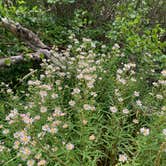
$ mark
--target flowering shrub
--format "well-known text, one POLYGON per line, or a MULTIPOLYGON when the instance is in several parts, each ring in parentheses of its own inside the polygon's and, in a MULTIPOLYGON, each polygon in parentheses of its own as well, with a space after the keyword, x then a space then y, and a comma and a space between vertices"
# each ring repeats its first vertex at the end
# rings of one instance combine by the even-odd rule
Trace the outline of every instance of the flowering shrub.
POLYGON ((60 166, 76 166, 81 165, 85 166, 110 165, 122 165, 131 166, 142 165, 146 166, 155 165, 164 165, 164 158, 166 149, 166 145, 165 141, 166 137, 165 115, 166 107, 164 106, 165 96, 165 80, 166 72, 164 69, 157 74, 158 80, 155 80, 150 87, 146 79, 137 68, 138 64, 127 58, 125 54, 118 44, 114 44, 111 51, 104 45, 86 38, 78 40, 73 33, 69 37, 71 43, 66 50, 60 52, 55 48, 53 57, 50 61, 43 60, 40 74, 31 69, 29 80, 24 82, 28 86, 26 90, 14 92, 8 85, 1 83, 1 93, 6 100, 0 101, 0 112, 1 116, 0 135, 0 165, 17 165, 38 166, 47 165, 51 166, 55 165, 60 166), (61 59, 57 64, 56 58, 61 59))

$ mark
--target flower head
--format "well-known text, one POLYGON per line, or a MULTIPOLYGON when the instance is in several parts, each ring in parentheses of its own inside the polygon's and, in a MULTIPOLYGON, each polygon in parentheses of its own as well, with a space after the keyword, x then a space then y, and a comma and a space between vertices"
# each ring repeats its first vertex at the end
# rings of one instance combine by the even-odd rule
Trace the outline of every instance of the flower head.
POLYGON ((125 154, 120 154, 119 157, 119 161, 123 163, 127 161, 127 155, 125 154))
POLYGON ((95 140, 95 135, 93 134, 89 136, 89 140, 91 141, 95 140))
POLYGON ((116 113, 118 111, 116 107, 112 106, 111 105, 110 110, 112 113, 116 113))
POLYGON ((149 128, 146 128, 144 127, 140 129, 140 132, 145 136, 149 135, 150 131, 149 128))
POLYGON ((73 150, 74 149, 74 145, 70 143, 66 144, 66 149, 69 150, 73 150))

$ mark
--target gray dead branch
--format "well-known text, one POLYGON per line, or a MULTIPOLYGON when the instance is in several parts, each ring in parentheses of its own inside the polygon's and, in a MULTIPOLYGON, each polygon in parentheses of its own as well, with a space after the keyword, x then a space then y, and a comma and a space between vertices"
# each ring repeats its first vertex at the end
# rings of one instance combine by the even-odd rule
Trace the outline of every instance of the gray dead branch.
MULTIPOLYGON (((1 18, 0 26, 8 30, 12 33, 34 51, 34 53, 28 54, 29 58, 33 60, 40 60, 41 55, 45 56, 43 57, 49 59, 50 58, 52 54, 52 52, 48 46, 43 43, 37 35, 30 30, 24 27, 18 23, 15 22, 9 19, 5 18, 1 18)), ((20 63, 27 60, 27 55, 18 55, 19 56, 14 56, 5 58, 1 58, 0 61, 0 67, 3 67, 9 65, 9 63, 12 64, 20 63)))

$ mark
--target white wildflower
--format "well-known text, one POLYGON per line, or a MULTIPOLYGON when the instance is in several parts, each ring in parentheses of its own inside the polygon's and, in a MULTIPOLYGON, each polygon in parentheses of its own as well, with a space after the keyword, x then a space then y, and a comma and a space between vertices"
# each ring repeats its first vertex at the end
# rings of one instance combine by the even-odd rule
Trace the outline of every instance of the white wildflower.
POLYGON ((71 106, 73 106, 77 103, 73 100, 72 100, 68 102, 70 103, 68 104, 71 106))
POLYGON ((128 114, 129 112, 129 110, 125 108, 126 109, 124 109, 121 111, 125 114, 128 114))
POLYGON ((118 111, 116 107, 112 106, 111 105, 110 110, 112 113, 116 113, 118 111))
POLYGON ((73 150, 74 149, 74 145, 70 143, 66 144, 66 149, 69 150, 73 150))
POLYGON ((120 154, 119 157, 119 161, 123 163, 127 161, 127 155, 125 154, 120 154))
POLYGON ((146 128, 144 127, 140 129, 140 131, 144 136, 148 136, 150 132, 149 128, 146 128))

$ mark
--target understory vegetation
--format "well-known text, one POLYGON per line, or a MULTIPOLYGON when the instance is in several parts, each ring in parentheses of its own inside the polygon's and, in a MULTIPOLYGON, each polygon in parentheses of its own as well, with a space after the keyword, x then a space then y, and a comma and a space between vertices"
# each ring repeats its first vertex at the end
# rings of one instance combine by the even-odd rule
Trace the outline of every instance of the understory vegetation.
POLYGON ((164 9, 166 8, 164 0, 130 0, 126 1, 102 0, 34 0, 0 0, 0 60, 6 57, 5 66, 0 67, 0 166, 123 166, 166 166, 166 66, 165 17, 164 9), (34 50, 21 41, 8 30, 1 26, 1 21, 5 18, 18 22, 23 26, 32 31, 46 44, 52 56, 46 59, 42 52, 39 56, 40 60, 31 61, 28 57, 34 50), (12 64, 10 57, 21 54, 28 60, 17 64, 12 64))

